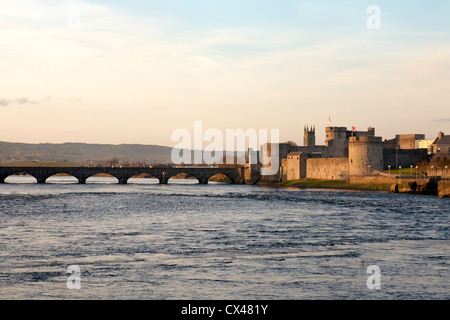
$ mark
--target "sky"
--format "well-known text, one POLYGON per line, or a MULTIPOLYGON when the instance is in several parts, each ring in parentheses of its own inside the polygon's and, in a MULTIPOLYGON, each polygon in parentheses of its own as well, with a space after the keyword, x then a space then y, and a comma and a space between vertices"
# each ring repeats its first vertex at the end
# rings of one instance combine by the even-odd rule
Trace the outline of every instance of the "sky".
POLYGON ((439 131, 450 132, 450 1, 385 0, 303 1, 229 0, 71 1, 1 0, 0 5, 0 141, 35 143, 52 143, 75 142, 121 144, 128 143, 174 146, 171 135, 177 129, 184 128, 193 132, 194 121, 202 121, 204 129, 278 129, 282 141, 291 140, 302 146, 304 125, 316 125, 316 144, 324 144, 325 126, 344 126, 362 131, 374 126, 376 135, 388 140, 401 133, 424 133, 427 139, 435 138, 439 131), (378 11, 367 10, 375 6, 378 11))

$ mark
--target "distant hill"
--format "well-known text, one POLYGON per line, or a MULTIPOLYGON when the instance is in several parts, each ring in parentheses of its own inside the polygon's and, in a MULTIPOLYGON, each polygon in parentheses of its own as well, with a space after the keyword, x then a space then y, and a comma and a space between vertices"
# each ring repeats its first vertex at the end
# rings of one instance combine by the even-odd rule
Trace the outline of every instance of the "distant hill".
POLYGON ((48 143, 38 144, 0 142, 0 162, 4 165, 9 165, 18 163, 31 162, 83 162, 86 164, 90 161, 96 163, 100 163, 115 158, 122 162, 170 163, 172 147, 152 145, 128 144, 113 145, 109 144, 64 143, 60 144, 52 144, 48 143))

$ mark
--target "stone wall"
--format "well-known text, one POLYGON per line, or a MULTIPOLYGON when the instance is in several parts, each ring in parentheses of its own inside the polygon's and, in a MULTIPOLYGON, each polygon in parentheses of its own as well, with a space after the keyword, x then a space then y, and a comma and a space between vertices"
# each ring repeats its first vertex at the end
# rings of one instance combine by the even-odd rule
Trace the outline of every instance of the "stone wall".
POLYGON ((373 175, 371 176, 352 176, 349 178, 349 182, 355 184, 365 184, 369 183, 380 184, 387 184, 402 183, 423 182, 427 182, 431 179, 428 178, 424 179, 406 179, 408 178, 397 179, 396 176, 388 177, 389 176, 373 175))
POLYGON ((438 182, 434 179, 399 179, 392 177, 373 175, 375 176, 351 176, 349 180, 351 184, 386 184, 390 185, 389 191, 395 193, 405 193, 418 194, 437 195, 438 182))
POLYGON ((311 158, 306 160, 307 166, 306 177, 312 179, 335 180, 342 180, 344 181, 348 179, 348 158, 311 158))
POLYGON ((450 198, 450 181, 439 181, 438 186, 438 195, 439 197, 443 197, 450 198))
POLYGON ((350 176, 349 181, 353 184, 372 184, 370 183, 377 184, 392 184, 396 183, 397 179, 396 178, 383 176, 373 175, 375 176, 350 176))

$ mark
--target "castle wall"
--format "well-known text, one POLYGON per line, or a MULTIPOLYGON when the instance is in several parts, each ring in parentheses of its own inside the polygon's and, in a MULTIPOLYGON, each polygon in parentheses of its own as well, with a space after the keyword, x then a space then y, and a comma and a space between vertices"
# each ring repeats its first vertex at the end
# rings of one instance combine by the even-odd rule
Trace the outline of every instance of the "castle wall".
POLYGON ((370 127, 369 126, 368 131, 356 131, 355 134, 357 136, 375 136, 375 128, 370 127))
POLYGON ((327 147, 323 146, 306 146, 308 147, 302 146, 293 146, 290 148, 291 152, 302 152, 307 154, 311 157, 328 157, 328 151, 327 147))
POLYGON ((393 138, 395 139, 391 139, 383 141, 383 149, 397 149, 398 144, 397 139, 393 138))
POLYGON ((427 149, 414 149, 410 150, 404 149, 383 149, 383 156, 384 170, 388 170, 388 165, 390 165, 391 169, 395 169, 402 165, 403 168, 417 165, 418 163, 428 160, 427 149))
POLYGON ((310 158, 306 160, 306 177, 312 179, 335 180, 348 180, 348 158, 310 158))

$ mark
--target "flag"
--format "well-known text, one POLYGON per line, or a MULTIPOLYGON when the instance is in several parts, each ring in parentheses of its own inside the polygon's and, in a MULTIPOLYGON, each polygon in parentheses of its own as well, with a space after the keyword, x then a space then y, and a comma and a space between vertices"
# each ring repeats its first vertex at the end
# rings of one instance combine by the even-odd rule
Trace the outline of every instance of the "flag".
POLYGON ((352 127, 352 131, 356 131, 356 129, 353 125, 352 127))
POLYGON ((329 115, 329 122, 331 122, 331 117, 329 115))

